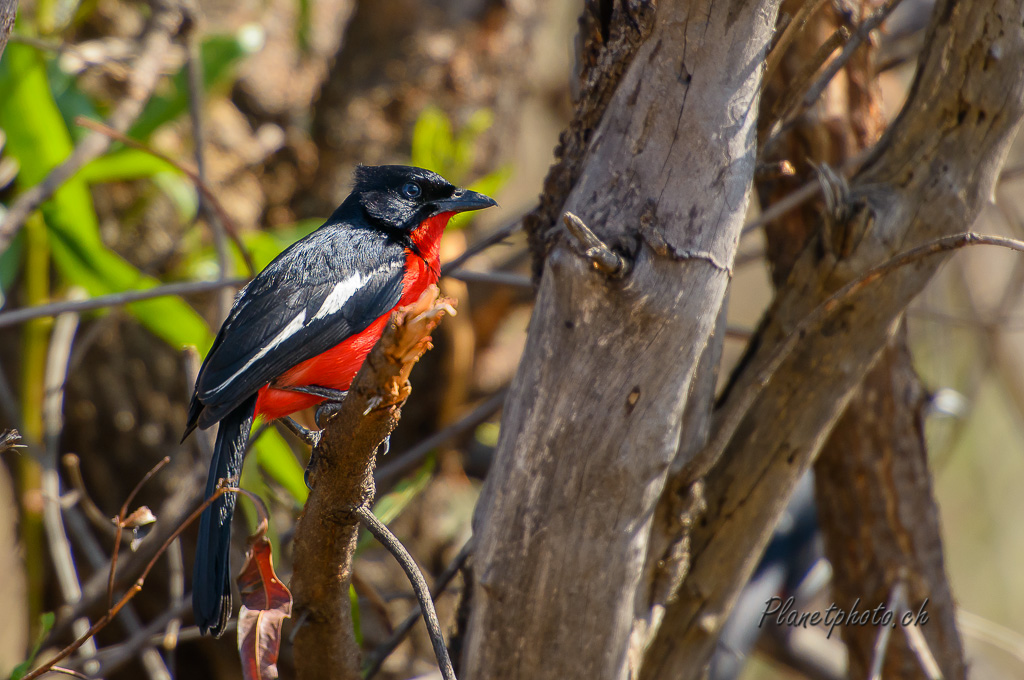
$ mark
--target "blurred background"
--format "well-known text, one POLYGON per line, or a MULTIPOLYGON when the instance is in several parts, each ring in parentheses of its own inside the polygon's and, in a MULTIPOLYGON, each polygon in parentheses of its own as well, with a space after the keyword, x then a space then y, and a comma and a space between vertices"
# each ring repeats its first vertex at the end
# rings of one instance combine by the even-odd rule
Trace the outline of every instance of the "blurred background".
MULTIPOLYGON (((524 346, 533 297, 529 257, 518 219, 536 203, 560 133, 571 119, 579 0, 285 0, 128 3, 117 0, 23 0, 17 25, 0 62, 0 213, 4 213, 80 146, 103 144, 27 221, 0 260, 0 429, 18 428, 25 447, 4 452, 0 482, 0 677, 28 658, 37 639, 50 654, 103 613, 114 517, 134 486, 166 455, 171 461, 142 488, 136 500, 173 528, 199 501, 210 452, 201 436, 179 444, 195 370, 240 283, 292 242, 316 228, 347 194, 355 164, 405 163, 427 167, 497 198, 502 208, 452 223, 443 243, 442 262, 454 263, 440 285, 460 311, 434 334, 435 347, 412 373, 413 391, 387 455, 378 461, 378 515, 387 520, 429 575, 440 575, 469 537, 471 514, 497 438, 502 398, 524 346), (169 286, 174 294, 54 316, 71 301, 169 286), (118 131, 97 132, 87 121, 110 121, 118 131), (60 307, 12 317, 16 311, 57 303, 60 307)), ((1013 253, 973 248, 956 256, 907 314, 915 360, 933 399, 928 434, 949 572, 975 677, 1024 677, 1024 493, 1024 263, 1013 253)), ((195 530, 188 530, 158 563, 144 589, 98 638, 65 664, 79 672, 115 678, 240 678, 234 641, 197 638, 187 600, 195 530)), ((278 574, 290 576, 290 534, 307 493, 301 476, 309 451, 284 429, 261 427, 243 474, 243 484, 269 503, 278 574)), ((360 639, 370 659, 414 605, 405 577, 387 552, 364 540, 353 581, 360 639)), ((905 95, 930 9, 928 1, 906 0, 878 36, 885 114, 895 115, 905 95)), ((724 378, 770 299, 771 286, 760 233, 744 238, 731 294, 724 378)), ((975 230, 1024 238, 1024 152, 1018 147, 1008 162, 1000 188, 975 230)), ((436 665, 420 624, 384 662, 380 677, 407 678, 430 674, 436 665)), ((746 667, 745 678, 803 677, 773 661, 767 647, 746 667)), ((237 520, 235 566, 256 516, 244 500, 237 520)), ((443 625, 453 622, 461 585, 458 577, 438 604, 443 625)), ((136 555, 126 543, 118 567, 128 575, 145 563, 144 542, 136 555)), ((827 578, 814 595, 828 606, 827 578)), ((284 646, 281 673, 289 676, 289 646, 284 646)))

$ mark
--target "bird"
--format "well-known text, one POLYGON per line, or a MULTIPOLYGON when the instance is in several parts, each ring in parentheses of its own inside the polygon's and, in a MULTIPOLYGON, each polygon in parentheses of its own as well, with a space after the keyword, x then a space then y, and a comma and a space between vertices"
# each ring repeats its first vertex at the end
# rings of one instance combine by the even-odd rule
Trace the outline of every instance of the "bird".
MULTIPOLYGON (((458 187, 431 170, 401 165, 357 166, 352 191, 321 227, 289 246, 240 290, 200 369, 190 403, 183 441, 195 430, 219 425, 204 495, 214 496, 220 479, 237 481, 254 419, 268 422, 318 404, 318 426, 322 409, 340 402, 370 350, 378 342, 394 309, 412 303, 440 277, 439 248, 444 229, 455 214, 492 207, 497 202, 483 194, 458 187)), ((231 615, 229 545, 235 494, 226 492, 215 499, 201 514, 193 577, 193 610, 200 632, 221 636, 231 615)), ((291 425, 313 445, 319 434, 291 425)))

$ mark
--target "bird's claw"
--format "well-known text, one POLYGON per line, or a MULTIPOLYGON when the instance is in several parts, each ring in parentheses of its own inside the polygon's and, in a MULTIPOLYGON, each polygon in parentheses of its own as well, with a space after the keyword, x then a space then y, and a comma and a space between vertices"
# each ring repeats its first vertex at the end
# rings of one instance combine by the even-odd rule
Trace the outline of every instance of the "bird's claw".
POLYGON ((327 401, 318 405, 314 415, 314 419, 318 427, 322 428, 340 411, 342 404, 336 401, 327 401))
POLYGON ((294 434, 307 444, 314 448, 318 445, 322 435, 322 431, 309 429, 304 427, 288 416, 283 416, 280 420, 282 424, 286 427, 294 434))

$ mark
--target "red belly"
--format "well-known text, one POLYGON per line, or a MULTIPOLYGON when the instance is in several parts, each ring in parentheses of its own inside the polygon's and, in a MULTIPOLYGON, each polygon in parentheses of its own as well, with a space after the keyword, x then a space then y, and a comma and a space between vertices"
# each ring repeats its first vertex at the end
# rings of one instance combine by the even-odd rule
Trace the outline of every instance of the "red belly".
MULTIPOLYGON (((272 382, 278 386, 318 386, 342 391, 347 390, 366 357, 381 336, 392 314, 390 309, 362 332, 349 338, 327 351, 295 366, 272 382)), ((267 422, 313 406, 326 400, 322 397, 276 388, 266 385, 260 389, 255 413, 267 422)), ((403 293, 397 306, 401 307, 416 301, 429 286, 437 281, 438 263, 435 253, 432 267, 421 258, 411 254, 407 256, 406 271, 403 281, 403 293)))
MULTIPOLYGON (((347 390, 367 355, 379 339, 390 317, 390 312, 380 317, 363 332, 349 338, 327 351, 303 362, 285 372, 273 383, 288 386, 307 386, 312 385, 339 390, 347 390)), ((282 417, 325 401, 321 397, 275 388, 268 385, 260 389, 255 412, 266 421, 282 417)))

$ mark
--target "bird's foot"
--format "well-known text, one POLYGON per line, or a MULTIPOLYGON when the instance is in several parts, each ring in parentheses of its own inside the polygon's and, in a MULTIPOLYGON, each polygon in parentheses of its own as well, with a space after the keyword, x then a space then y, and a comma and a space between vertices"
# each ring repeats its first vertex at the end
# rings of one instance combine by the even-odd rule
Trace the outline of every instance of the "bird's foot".
POLYGON ((322 436, 322 431, 309 429, 304 427, 288 416, 280 418, 281 423, 293 433, 307 444, 314 448, 317 446, 322 436))
POLYGON ((324 427, 326 423, 340 411, 342 405, 341 401, 325 401, 317 406, 314 416, 314 419, 318 427, 324 427))
POLYGON ((332 402, 342 402, 347 395, 347 391, 324 387, 316 385, 294 385, 290 386, 280 385, 272 385, 277 389, 285 390, 320 397, 332 402))

